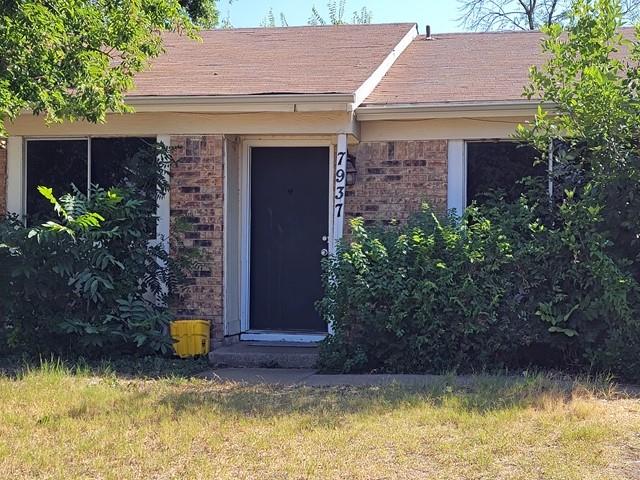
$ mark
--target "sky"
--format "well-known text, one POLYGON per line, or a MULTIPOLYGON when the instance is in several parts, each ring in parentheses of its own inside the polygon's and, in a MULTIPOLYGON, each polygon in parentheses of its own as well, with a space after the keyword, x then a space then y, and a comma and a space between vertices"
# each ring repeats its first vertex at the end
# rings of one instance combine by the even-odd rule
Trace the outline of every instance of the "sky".
MULTIPOLYGON (((456 0, 347 0, 345 18, 351 20, 352 12, 366 6, 373 14, 373 23, 406 22, 414 22, 419 24, 420 32, 424 32, 426 24, 431 25, 433 33, 442 33, 458 31, 462 30, 457 21, 458 13, 456 0)), ((322 14, 327 17, 327 0, 232 0, 231 4, 226 0, 219 0, 219 7, 223 18, 229 15, 233 27, 248 27, 259 26, 271 7, 278 20, 280 11, 284 13, 290 26, 306 24, 311 12, 311 8, 315 5, 322 14)))

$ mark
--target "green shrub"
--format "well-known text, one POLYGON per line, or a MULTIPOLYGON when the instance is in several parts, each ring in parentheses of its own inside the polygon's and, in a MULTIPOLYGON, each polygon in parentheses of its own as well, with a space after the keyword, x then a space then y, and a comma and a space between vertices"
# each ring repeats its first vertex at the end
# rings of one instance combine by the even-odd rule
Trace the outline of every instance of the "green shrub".
POLYGON ((637 356, 640 328, 635 321, 638 287, 636 281, 614 262, 607 253, 607 243, 596 229, 600 221, 596 212, 581 211, 579 203, 568 200, 550 226, 546 206, 523 197, 516 203, 506 203, 498 196, 481 207, 470 207, 461 219, 449 218, 441 220, 427 207, 407 224, 373 232, 365 228, 361 219, 352 220, 352 241, 340 247, 337 255, 325 263, 325 297, 318 305, 326 320, 333 322, 334 333, 322 346, 321 365, 324 370, 347 372, 355 371, 432 372, 537 366, 570 369, 594 368, 613 371, 629 376, 640 366, 637 356), (629 342, 622 349, 624 337, 629 342))
POLYGON ((168 184, 165 174, 171 157, 164 146, 138 153, 132 161, 132 166, 121 186, 107 190, 97 186, 92 187, 88 196, 78 191, 56 198, 50 188, 39 187, 41 194, 51 202, 59 220, 32 227, 25 227, 15 216, 0 223, 0 319, 4 318, 0 333, 9 349, 41 353, 73 353, 87 355, 106 355, 134 351, 138 353, 167 352, 172 346, 166 328, 172 317, 167 305, 170 294, 178 285, 184 260, 170 258, 161 243, 155 241, 155 218, 158 199, 167 192, 168 184))

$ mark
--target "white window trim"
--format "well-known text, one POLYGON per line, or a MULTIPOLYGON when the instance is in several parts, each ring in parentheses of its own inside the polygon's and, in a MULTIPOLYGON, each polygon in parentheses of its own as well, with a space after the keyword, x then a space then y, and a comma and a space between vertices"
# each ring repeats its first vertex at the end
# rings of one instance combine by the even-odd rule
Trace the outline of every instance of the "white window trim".
POLYGON ((334 245, 336 241, 334 237, 334 199, 335 155, 335 147, 333 139, 274 139, 250 138, 243 141, 240 168, 240 236, 241 245, 240 252, 240 305, 241 333, 240 337, 242 341, 281 341, 304 343, 319 342, 332 332, 332 326, 328 324, 328 333, 299 333, 254 331, 250 330, 250 321, 249 317, 250 307, 250 225, 251 219, 250 204, 251 194, 250 161, 251 149, 255 147, 329 147, 329 178, 327 179, 329 192, 328 213, 327 220, 328 224, 329 246, 334 245))
POLYGON ((449 211, 453 211, 458 218, 463 214, 467 204, 467 144, 465 140, 448 140, 448 168, 447 177, 448 185, 447 192, 448 198, 447 207, 449 211))

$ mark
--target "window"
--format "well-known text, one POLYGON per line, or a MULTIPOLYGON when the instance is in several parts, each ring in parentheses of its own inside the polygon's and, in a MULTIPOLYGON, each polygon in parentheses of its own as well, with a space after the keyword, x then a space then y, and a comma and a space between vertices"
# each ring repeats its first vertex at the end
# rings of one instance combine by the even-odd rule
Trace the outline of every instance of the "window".
POLYGON ((129 182, 128 174, 132 159, 141 149, 152 148, 156 138, 121 137, 119 138, 96 138, 41 140, 28 140, 26 146, 26 213, 29 223, 36 223, 52 217, 51 205, 36 191, 39 185, 52 187, 57 198, 73 191, 72 185, 82 192, 86 193, 90 184, 96 184, 106 188, 122 185, 129 182))
POLYGON ((491 190, 503 190, 508 201, 516 200, 523 191, 523 186, 518 182, 525 177, 546 176, 548 167, 546 163, 536 163, 542 154, 531 146, 515 142, 501 141, 503 142, 467 142, 467 178, 466 193, 467 205, 474 201, 482 203, 484 195, 491 190))
POLYGON ((42 219, 50 217, 52 213, 51 203, 39 194, 37 187, 41 185, 53 188, 55 195, 59 196, 72 190, 71 186, 75 185, 80 191, 86 191, 88 184, 88 148, 86 140, 47 140, 45 141, 31 141, 27 142, 26 195, 26 209, 30 222, 38 222, 42 219))

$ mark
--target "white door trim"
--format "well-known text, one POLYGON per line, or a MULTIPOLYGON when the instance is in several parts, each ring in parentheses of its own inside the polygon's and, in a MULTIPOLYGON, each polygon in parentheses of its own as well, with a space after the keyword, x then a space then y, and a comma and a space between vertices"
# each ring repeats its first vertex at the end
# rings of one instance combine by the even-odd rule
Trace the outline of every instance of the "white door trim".
POLYGON ((245 139, 242 143, 242 152, 240 166, 240 238, 241 242, 240 251, 240 298, 241 340, 309 342, 317 342, 327 336, 323 333, 315 334, 305 334, 278 332, 251 331, 249 315, 250 309, 250 265, 251 191, 250 167, 251 163, 251 149, 255 147, 325 147, 329 149, 328 161, 329 165, 329 177, 327 181, 329 192, 329 201, 327 207, 327 216, 329 240, 330 245, 335 242, 333 228, 334 194, 333 195, 335 166, 333 161, 335 147, 331 139, 296 139, 286 138, 272 139, 245 139))

